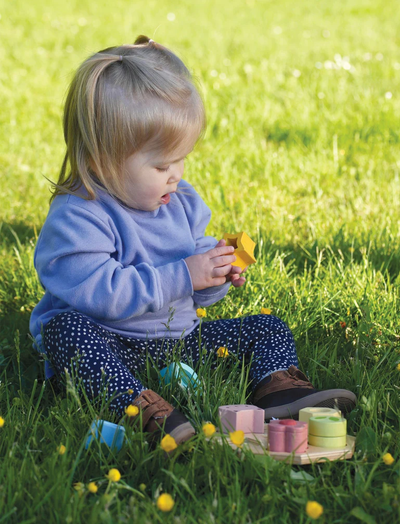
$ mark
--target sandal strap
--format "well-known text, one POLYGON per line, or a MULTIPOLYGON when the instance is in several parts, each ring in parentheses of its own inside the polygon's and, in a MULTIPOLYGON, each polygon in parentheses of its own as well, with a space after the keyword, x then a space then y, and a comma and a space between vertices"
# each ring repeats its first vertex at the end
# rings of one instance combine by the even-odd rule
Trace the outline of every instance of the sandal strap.
POLYGON ((315 389, 308 379, 306 375, 293 365, 286 371, 279 371, 271 374, 271 380, 266 384, 257 389, 254 393, 253 401, 256 402, 261 398, 272 393, 286 390, 299 388, 302 389, 315 389))
POLYGON ((152 418, 165 418, 172 412, 174 408, 158 394, 151 390, 145 390, 131 403, 136 406, 140 409, 142 417, 142 430, 145 431, 147 426, 152 418))

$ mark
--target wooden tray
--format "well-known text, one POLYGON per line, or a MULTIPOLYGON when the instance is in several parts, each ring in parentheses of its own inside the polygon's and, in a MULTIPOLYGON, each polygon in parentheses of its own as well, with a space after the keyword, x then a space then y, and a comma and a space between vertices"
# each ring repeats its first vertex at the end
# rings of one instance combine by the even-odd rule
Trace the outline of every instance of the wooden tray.
MULTIPOLYGON (((264 434, 245 434, 245 441, 242 448, 247 449, 258 455, 262 455, 266 454, 277 460, 284 461, 293 464, 304 465, 316 462, 350 459, 353 456, 355 447, 355 437, 347 435, 345 447, 332 449, 313 446, 308 446, 307 452, 301 453, 270 452, 268 449, 268 424, 264 424, 264 434)), ((227 443, 234 449, 239 449, 236 445, 231 442, 228 435, 215 434, 212 438, 212 440, 222 443, 223 439, 227 443)))

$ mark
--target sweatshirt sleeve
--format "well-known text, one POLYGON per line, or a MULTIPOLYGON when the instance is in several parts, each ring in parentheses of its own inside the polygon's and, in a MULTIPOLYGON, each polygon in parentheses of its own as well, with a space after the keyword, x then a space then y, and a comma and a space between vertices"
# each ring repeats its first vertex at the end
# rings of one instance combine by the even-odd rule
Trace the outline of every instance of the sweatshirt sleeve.
MULTIPOLYGON (((205 231, 211 219, 211 211, 191 185, 189 186, 192 192, 192 200, 187 199, 190 205, 186 206, 189 211, 187 211, 189 222, 191 226, 192 234, 195 241, 195 254, 201 254, 215 247, 218 241, 213 237, 205 235, 205 231)), ((208 288, 198 291, 194 291, 193 298, 195 304, 205 307, 212 305, 225 297, 229 290, 231 284, 228 282, 222 285, 208 288)))
POLYGON ((73 204, 68 204, 55 209, 42 229, 35 254, 35 266, 42 284, 51 294, 82 313, 100 321, 120 321, 146 313, 158 311, 166 305, 176 300, 193 294, 190 274, 184 260, 175 261, 159 267, 153 267, 146 263, 124 266, 116 259, 115 237, 110 223, 89 210, 73 204))

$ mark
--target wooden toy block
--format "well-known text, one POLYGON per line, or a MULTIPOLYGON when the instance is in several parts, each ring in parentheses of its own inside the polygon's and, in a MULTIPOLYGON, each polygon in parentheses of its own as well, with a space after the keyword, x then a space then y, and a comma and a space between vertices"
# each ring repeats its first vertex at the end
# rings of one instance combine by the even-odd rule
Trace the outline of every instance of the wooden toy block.
POLYGON ((234 254, 236 256, 236 260, 233 265, 241 267, 241 269, 245 269, 248 266, 256 262, 254 255, 255 242, 244 232, 242 232, 235 234, 231 234, 225 233, 223 238, 225 239, 228 246, 234 246, 235 249, 234 254))
POLYGON ((161 380, 164 384, 168 384, 172 383, 174 379, 179 383, 181 387, 188 388, 190 383, 193 388, 196 388, 198 384, 198 379, 197 375, 193 369, 189 366, 181 362, 179 363, 173 363, 168 366, 160 371, 161 380))
POLYGON ((323 407, 308 407, 300 410, 299 413, 299 421, 308 423, 311 417, 320 416, 328 416, 341 417, 341 412, 335 409, 323 407))
POLYGON ((95 420, 92 424, 85 445, 85 449, 88 449, 90 444, 94 440, 99 439, 100 444, 106 444, 111 451, 120 451, 122 447, 124 441, 125 435, 125 428, 116 424, 107 421, 101 420, 95 420))
POLYGON ((271 452, 302 453, 306 451, 307 449, 308 424, 304 422, 300 422, 290 419, 286 419, 282 420, 274 420, 270 422, 268 427, 269 443, 269 449, 271 452))
POLYGON ((347 423, 346 419, 333 416, 317 416, 309 418, 309 441, 311 445, 327 448, 339 448, 346 445, 346 439, 347 423))
POLYGON ((264 429, 264 410, 256 406, 248 405, 227 405, 219 407, 219 417, 221 422, 221 426, 224 432, 227 433, 232 431, 241 430, 245 433, 263 433, 264 429))

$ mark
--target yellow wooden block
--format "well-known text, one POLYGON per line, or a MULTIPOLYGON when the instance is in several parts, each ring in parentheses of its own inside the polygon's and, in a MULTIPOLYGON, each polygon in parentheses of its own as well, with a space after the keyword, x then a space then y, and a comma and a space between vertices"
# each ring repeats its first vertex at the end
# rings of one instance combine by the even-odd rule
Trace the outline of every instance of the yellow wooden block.
POLYGON ((223 238, 226 240, 226 245, 235 247, 234 255, 236 256, 236 261, 232 265, 238 266, 244 269, 248 266, 256 262, 254 255, 255 242, 244 232, 239 232, 241 233, 231 234, 225 233, 223 238))
POLYGON ((341 448, 346 446, 346 435, 335 437, 326 437, 311 435, 309 435, 308 441, 310 446, 314 446, 322 448, 341 448))
POLYGON ((340 418, 341 416, 341 412, 337 410, 332 408, 320 407, 308 407, 306 408, 302 408, 299 412, 299 421, 306 422, 308 423, 311 417, 322 416, 332 416, 340 418))
POLYGON ((309 419, 309 436, 330 437, 338 437, 345 436, 347 428, 347 423, 346 419, 333 416, 316 416, 309 419))

